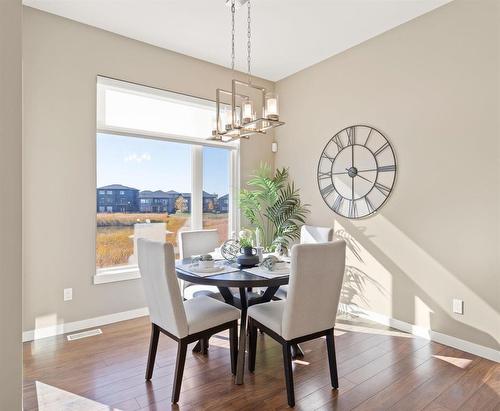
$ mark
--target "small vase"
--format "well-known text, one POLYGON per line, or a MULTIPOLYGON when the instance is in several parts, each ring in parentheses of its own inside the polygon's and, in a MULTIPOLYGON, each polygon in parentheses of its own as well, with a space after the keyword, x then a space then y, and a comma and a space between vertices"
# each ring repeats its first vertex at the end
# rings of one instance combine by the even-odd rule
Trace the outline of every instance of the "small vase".
POLYGON ((251 247, 242 247, 239 252, 243 251, 242 255, 238 256, 237 261, 238 264, 243 267, 252 267, 258 264, 259 262, 259 258, 257 254, 257 250, 255 248, 251 247))

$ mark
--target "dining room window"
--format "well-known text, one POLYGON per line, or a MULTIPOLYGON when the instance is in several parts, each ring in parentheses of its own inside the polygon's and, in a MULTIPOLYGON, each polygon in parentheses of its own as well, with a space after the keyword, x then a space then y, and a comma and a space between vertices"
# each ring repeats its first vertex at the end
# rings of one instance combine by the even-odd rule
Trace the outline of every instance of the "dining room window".
POLYGON ((182 230, 213 228, 218 229, 220 244, 237 230, 238 218, 234 212, 235 194, 238 190, 239 144, 224 145, 206 139, 210 134, 215 115, 215 104, 211 101, 102 77, 98 77, 97 85, 96 182, 96 272, 93 283, 103 283, 139 277, 137 262, 137 239, 142 237, 173 243, 177 253, 177 233, 182 230))
POLYGON ((229 213, 230 171, 230 153, 226 150, 222 148, 212 147, 203 147, 203 229, 217 229, 219 236, 219 242, 222 243, 233 234, 228 232, 229 226, 229 213))

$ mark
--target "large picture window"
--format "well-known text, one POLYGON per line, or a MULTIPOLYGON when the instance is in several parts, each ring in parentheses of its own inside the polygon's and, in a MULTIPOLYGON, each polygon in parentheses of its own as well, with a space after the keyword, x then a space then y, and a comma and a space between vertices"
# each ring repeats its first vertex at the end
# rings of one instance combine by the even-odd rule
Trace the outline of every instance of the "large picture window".
POLYGON ((203 229, 217 229, 221 244, 237 229, 238 219, 234 212, 234 193, 238 187, 239 148, 237 144, 222 145, 205 141, 211 130, 211 122, 215 117, 214 104, 209 101, 99 77, 98 82, 96 153, 96 270, 95 283, 101 283, 139 277, 137 262, 137 239, 143 237, 159 241, 170 241, 177 248, 177 235, 180 230, 203 229))

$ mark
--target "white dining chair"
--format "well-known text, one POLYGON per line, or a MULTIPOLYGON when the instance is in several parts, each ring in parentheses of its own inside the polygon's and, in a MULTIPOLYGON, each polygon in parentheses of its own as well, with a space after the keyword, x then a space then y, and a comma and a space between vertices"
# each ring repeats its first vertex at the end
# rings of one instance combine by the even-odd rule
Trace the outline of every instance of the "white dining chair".
POLYGON ((275 301, 252 306, 248 309, 249 349, 249 370, 253 373, 255 369, 257 328, 262 330, 282 345, 287 394, 289 406, 293 407, 295 403, 293 381, 291 345, 325 336, 327 346, 331 383, 333 388, 338 388, 338 380, 334 339, 334 328, 344 274, 346 243, 340 239, 328 243, 306 244, 299 244, 292 247, 291 254, 291 269, 288 296, 287 300, 275 301))
MULTIPOLYGON (((300 244, 323 243, 329 242, 333 241, 334 235, 334 229, 330 227, 325 227, 306 225, 301 226, 300 239, 300 244)), ((279 288, 276 293, 274 297, 281 299, 286 299, 288 291, 288 285, 284 285, 279 288)))
POLYGON ((334 229, 330 227, 325 227, 306 225, 301 226, 300 241, 301 244, 318 243, 322 243, 329 242, 333 241, 334 233, 334 229))
MULTIPOLYGON (((178 243, 180 259, 188 258, 199 255, 213 252, 220 244, 218 232, 215 228, 208 230, 203 230, 181 231, 178 234, 178 243)), ((190 299, 199 295, 207 295, 222 300, 217 287, 205 285, 200 285, 191 283, 181 280, 181 290, 183 298, 190 299)))
POLYGON ((150 345, 145 379, 149 381, 152 377, 160 332, 168 336, 178 342, 177 355, 172 393, 172 403, 176 403, 179 398, 188 343, 207 338, 216 333, 229 329, 230 343, 231 372, 235 375, 236 369, 238 339, 237 328, 240 311, 236 308, 227 304, 206 296, 202 296, 183 302, 175 269, 175 257, 173 245, 169 243, 156 242, 145 239, 138 239, 138 262, 152 326, 150 345))

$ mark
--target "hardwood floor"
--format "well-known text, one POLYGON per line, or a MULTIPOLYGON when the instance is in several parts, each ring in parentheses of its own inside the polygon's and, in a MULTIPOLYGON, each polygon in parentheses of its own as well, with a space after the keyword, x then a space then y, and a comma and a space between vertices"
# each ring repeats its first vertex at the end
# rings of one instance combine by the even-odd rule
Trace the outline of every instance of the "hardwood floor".
MULTIPOLYGON (((148 352, 150 325, 148 318, 145 317, 101 327, 103 335, 68 342, 64 335, 24 344, 24 409, 45 411, 76 410, 202 410, 271 410, 287 408, 281 346, 265 335, 258 335, 256 369, 254 374, 246 372, 244 386, 235 385, 231 374, 228 337, 227 332, 213 337, 208 355, 188 353, 179 403, 173 407, 170 402, 177 343, 164 336, 160 337, 156 367, 151 382, 146 382, 144 377, 148 352)), ((296 409, 301 410, 449 410, 500 410, 500 364, 435 343, 370 323, 339 318, 335 334, 340 389, 336 391, 331 389, 325 341, 321 339, 301 344, 306 356, 294 362, 296 409)))

